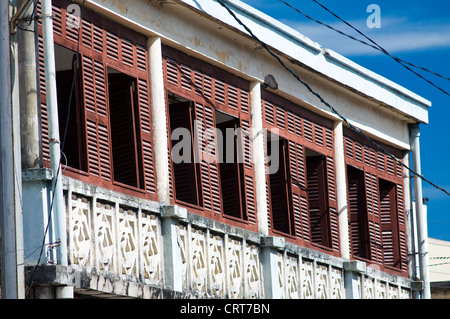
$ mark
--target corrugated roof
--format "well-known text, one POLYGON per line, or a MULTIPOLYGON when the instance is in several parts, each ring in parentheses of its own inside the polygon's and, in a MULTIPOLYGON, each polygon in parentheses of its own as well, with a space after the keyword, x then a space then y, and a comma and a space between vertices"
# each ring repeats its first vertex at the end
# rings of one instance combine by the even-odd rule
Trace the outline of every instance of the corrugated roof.
POLYGON ((450 242, 442 240, 437 239, 429 238, 428 242, 429 258, 429 270, 430 282, 437 282, 450 281, 450 242))

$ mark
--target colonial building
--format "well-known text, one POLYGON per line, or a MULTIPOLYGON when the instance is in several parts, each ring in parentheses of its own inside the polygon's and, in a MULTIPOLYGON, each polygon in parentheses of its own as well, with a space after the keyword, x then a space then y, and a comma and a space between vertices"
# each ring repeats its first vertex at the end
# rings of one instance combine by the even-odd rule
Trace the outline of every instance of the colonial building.
POLYGON ((38 21, 36 62, 39 113, 22 116, 21 121, 35 120, 39 127, 30 143, 38 145, 37 167, 23 167, 22 184, 24 247, 42 247, 24 253, 27 298, 65 298, 69 297, 136 298, 416 298, 423 292, 418 269, 415 204, 411 196, 413 180, 409 171, 416 150, 411 142, 419 124, 428 122, 429 101, 325 48, 279 22, 237 0, 166 0, 162 1, 124 0, 51 1, 52 19, 48 18, 43 0, 37 6, 38 21), (276 60, 256 38, 260 40, 315 92, 340 113, 333 112, 276 60), (249 35, 242 25, 249 28, 255 36, 249 35))

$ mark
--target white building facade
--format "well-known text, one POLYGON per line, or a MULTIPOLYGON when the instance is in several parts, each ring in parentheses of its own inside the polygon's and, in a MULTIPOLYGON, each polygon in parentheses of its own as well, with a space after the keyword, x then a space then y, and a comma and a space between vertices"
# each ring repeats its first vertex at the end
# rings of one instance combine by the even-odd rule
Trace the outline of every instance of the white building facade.
MULTIPOLYGON (((413 160, 412 128, 428 122, 429 101, 321 46, 279 22, 238 1, 228 0, 222 2, 301 79, 349 121, 335 114, 263 48, 218 1, 206 0, 129 1, 87 0, 84 5, 64 0, 53 0, 52 17, 54 59, 46 60, 46 42, 49 37, 45 23, 39 23, 36 71, 39 76, 39 131, 35 140, 41 150, 39 167, 22 171, 24 247, 52 244, 25 256, 25 282, 30 298, 100 297, 105 298, 284 298, 301 299, 418 298, 423 292, 423 278, 417 272, 417 210, 411 196, 413 181, 408 170, 413 160), (63 147, 60 172, 52 168, 55 130, 59 133, 59 147, 63 147), (50 63, 55 70, 53 76, 46 71, 50 63), (183 163, 174 159, 174 153, 185 159, 183 163), (53 187, 58 177, 62 190, 53 187), (60 210, 56 199, 59 195, 63 204, 60 210), (276 161, 276 171, 268 169, 276 161)), ((38 5, 38 13, 43 15, 44 5, 38 5)))

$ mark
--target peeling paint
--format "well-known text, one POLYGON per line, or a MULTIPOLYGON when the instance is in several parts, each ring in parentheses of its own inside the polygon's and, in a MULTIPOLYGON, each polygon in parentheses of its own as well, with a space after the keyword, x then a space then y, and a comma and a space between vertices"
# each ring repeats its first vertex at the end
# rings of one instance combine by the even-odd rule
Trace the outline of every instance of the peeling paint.
POLYGON ((194 42, 196 47, 200 46, 200 39, 195 36, 194 37, 194 42))
MULTIPOLYGON (((114 0, 111 2, 112 6, 116 6, 122 14, 126 14, 128 13, 127 2, 128 1, 122 0, 114 0)), ((102 0, 103 2, 105 1, 103 0, 102 0)))
POLYGON ((215 53, 219 61, 223 63, 227 62, 229 59, 229 53, 224 51, 215 50, 215 53))

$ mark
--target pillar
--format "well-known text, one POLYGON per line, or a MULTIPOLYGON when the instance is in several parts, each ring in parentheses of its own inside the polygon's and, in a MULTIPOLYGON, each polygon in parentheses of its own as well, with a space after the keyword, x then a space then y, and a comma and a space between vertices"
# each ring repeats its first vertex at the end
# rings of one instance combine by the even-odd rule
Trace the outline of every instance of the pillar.
POLYGON ((157 37, 148 38, 147 46, 149 57, 149 76, 151 87, 151 112, 152 120, 153 146, 157 184, 157 190, 159 202, 166 205, 170 203, 169 176, 168 148, 167 129, 167 121, 165 99, 165 93, 163 71, 162 51, 161 46, 161 38, 157 37))
POLYGON ((250 102, 252 123, 251 134, 253 144, 253 157, 255 180, 255 192, 257 212, 258 228, 259 232, 267 236, 269 233, 267 201, 265 166, 265 154, 264 135, 262 115, 261 86, 260 82, 250 82, 250 102))
POLYGON ((278 255, 278 250, 283 250, 285 247, 285 239, 282 237, 278 237, 268 236, 262 238, 261 253, 261 261, 263 273, 264 283, 264 295, 266 299, 280 299, 282 295, 279 278, 278 255))
POLYGON ((346 170, 344 146, 343 127, 343 123, 337 120, 334 124, 334 141, 336 180, 337 194, 337 205, 339 220, 340 248, 342 257, 348 260, 350 259, 349 225, 348 222, 347 192, 347 185, 346 170))

